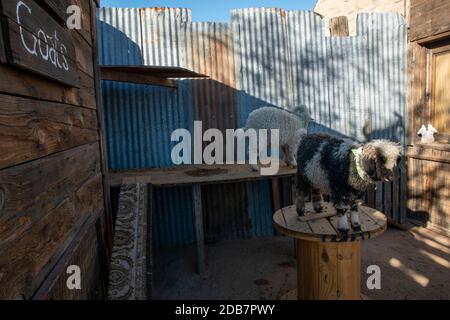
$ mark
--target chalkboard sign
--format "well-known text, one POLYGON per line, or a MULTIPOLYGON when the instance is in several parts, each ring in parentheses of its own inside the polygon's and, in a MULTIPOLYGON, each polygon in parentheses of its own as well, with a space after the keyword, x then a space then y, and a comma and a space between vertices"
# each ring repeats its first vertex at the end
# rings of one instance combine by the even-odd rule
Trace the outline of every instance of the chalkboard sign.
POLYGON ((5 45, 6 57, 8 63, 31 71, 42 75, 70 86, 79 87, 79 80, 76 63, 75 49, 70 31, 64 28, 32 0, 0 0, 1 4, 2 25, 5 45))

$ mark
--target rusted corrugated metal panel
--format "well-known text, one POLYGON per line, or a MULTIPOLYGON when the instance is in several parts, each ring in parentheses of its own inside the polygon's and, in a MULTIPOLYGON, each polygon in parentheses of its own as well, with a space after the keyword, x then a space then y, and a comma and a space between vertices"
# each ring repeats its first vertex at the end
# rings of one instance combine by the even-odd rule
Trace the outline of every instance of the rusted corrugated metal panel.
POLYGON ((98 8, 98 38, 100 49, 100 64, 105 65, 143 65, 143 58, 141 50, 142 36, 139 9, 119 8, 98 8))
POLYGON ((196 112, 196 120, 201 120, 203 123, 203 129, 216 128, 225 132, 226 129, 234 129, 237 125, 237 99, 238 93, 236 89, 234 41, 232 32, 228 24, 220 23, 197 22, 195 23, 187 23, 183 30, 186 46, 186 60, 188 68, 202 74, 209 76, 209 79, 194 79, 190 80, 193 89, 192 93, 196 112))
MULTIPOLYGON (((233 35, 228 24, 218 23, 198 22, 200 23, 187 23, 183 30, 186 47, 186 60, 188 68, 197 72, 207 75, 210 79, 188 79, 191 85, 195 111, 195 119, 202 121, 204 131, 210 128, 216 128, 223 132, 227 129, 233 129, 237 127, 237 94, 235 78, 235 67, 234 42, 233 35)), ((223 239, 240 239, 248 237, 249 233, 248 226, 249 219, 247 207, 247 195, 244 183, 233 183, 235 184, 214 185, 202 187, 204 220, 205 226, 205 240, 210 243, 223 239)))
POLYGON ((185 50, 186 46, 183 42, 182 26, 191 20, 191 10, 183 8, 144 8, 140 9, 142 29, 142 44, 144 60, 144 65, 167 66, 173 66, 186 67, 185 59, 186 55, 185 50))

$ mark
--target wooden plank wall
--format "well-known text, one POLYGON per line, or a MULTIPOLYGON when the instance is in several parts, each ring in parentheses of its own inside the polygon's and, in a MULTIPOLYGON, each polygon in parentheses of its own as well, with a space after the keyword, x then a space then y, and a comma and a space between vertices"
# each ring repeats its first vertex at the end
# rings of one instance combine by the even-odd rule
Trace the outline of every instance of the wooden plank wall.
POLYGON ((450 35, 450 18, 448 14, 450 11, 450 0, 411 0, 410 17, 410 26, 409 37, 410 41, 415 41, 429 37, 441 35, 447 33, 450 35))
POLYGON ((429 49, 438 41, 450 38, 450 0, 411 0, 410 17, 408 72, 408 193, 407 209, 409 217, 425 221, 431 226, 446 232, 450 232, 450 213, 449 196, 450 166, 449 162, 450 148, 448 144, 420 145, 420 138, 416 133, 422 124, 428 124, 431 119, 431 110, 430 105, 431 95, 429 85, 428 72, 429 49))
POLYGON ((97 43, 95 27, 95 11, 99 3, 93 0, 74 0, 70 3, 79 5, 82 10, 82 30, 72 30, 76 55, 77 75, 80 81, 80 88, 72 88, 22 69, 18 69, 0 63, 0 290, 0 299, 62 299, 103 297, 106 271, 105 245, 108 237, 107 226, 110 220, 106 217, 103 192, 104 184, 102 171, 106 169, 102 150, 101 112, 97 64, 97 43), (66 286, 66 267, 73 264, 81 267, 81 290, 69 290, 66 286))
POLYGON ((450 147, 445 150, 440 150, 436 147, 424 146, 415 146, 409 148, 408 156, 409 158, 409 166, 408 170, 409 180, 409 192, 408 205, 410 217, 420 220, 424 220, 431 226, 446 232, 450 232, 450 147))

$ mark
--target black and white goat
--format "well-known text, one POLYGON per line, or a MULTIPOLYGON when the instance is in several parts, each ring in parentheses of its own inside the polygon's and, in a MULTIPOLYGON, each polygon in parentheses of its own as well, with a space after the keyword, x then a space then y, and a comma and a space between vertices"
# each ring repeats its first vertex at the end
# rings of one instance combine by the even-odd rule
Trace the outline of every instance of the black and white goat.
POLYGON ((297 151, 297 174, 296 178, 297 196, 296 210, 300 216, 305 215, 305 198, 312 192, 313 209, 317 212, 321 212, 322 194, 328 194, 337 212, 337 228, 344 238, 350 229, 346 214, 350 212, 351 227, 356 231, 361 230, 357 208, 358 201, 363 196, 369 185, 382 181, 390 181, 393 177, 393 172, 400 161, 401 149, 399 144, 386 140, 374 140, 362 145, 347 139, 341 139, 325 134, 305 134, 300 138, 297 151))

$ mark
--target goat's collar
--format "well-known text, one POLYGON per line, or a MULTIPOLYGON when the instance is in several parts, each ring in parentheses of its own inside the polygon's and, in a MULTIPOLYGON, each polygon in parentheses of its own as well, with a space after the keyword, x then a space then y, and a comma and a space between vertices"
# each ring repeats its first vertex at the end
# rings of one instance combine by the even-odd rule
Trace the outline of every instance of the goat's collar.
POLYGON ((362 147, 360 147, 356 149, 352 149, 352 152, 354 156, 355 160, 356 170, 360 178, 364 181, 370 181, 370 178, 361 166, 360 162, 360 158, 362 153, 362 147))

